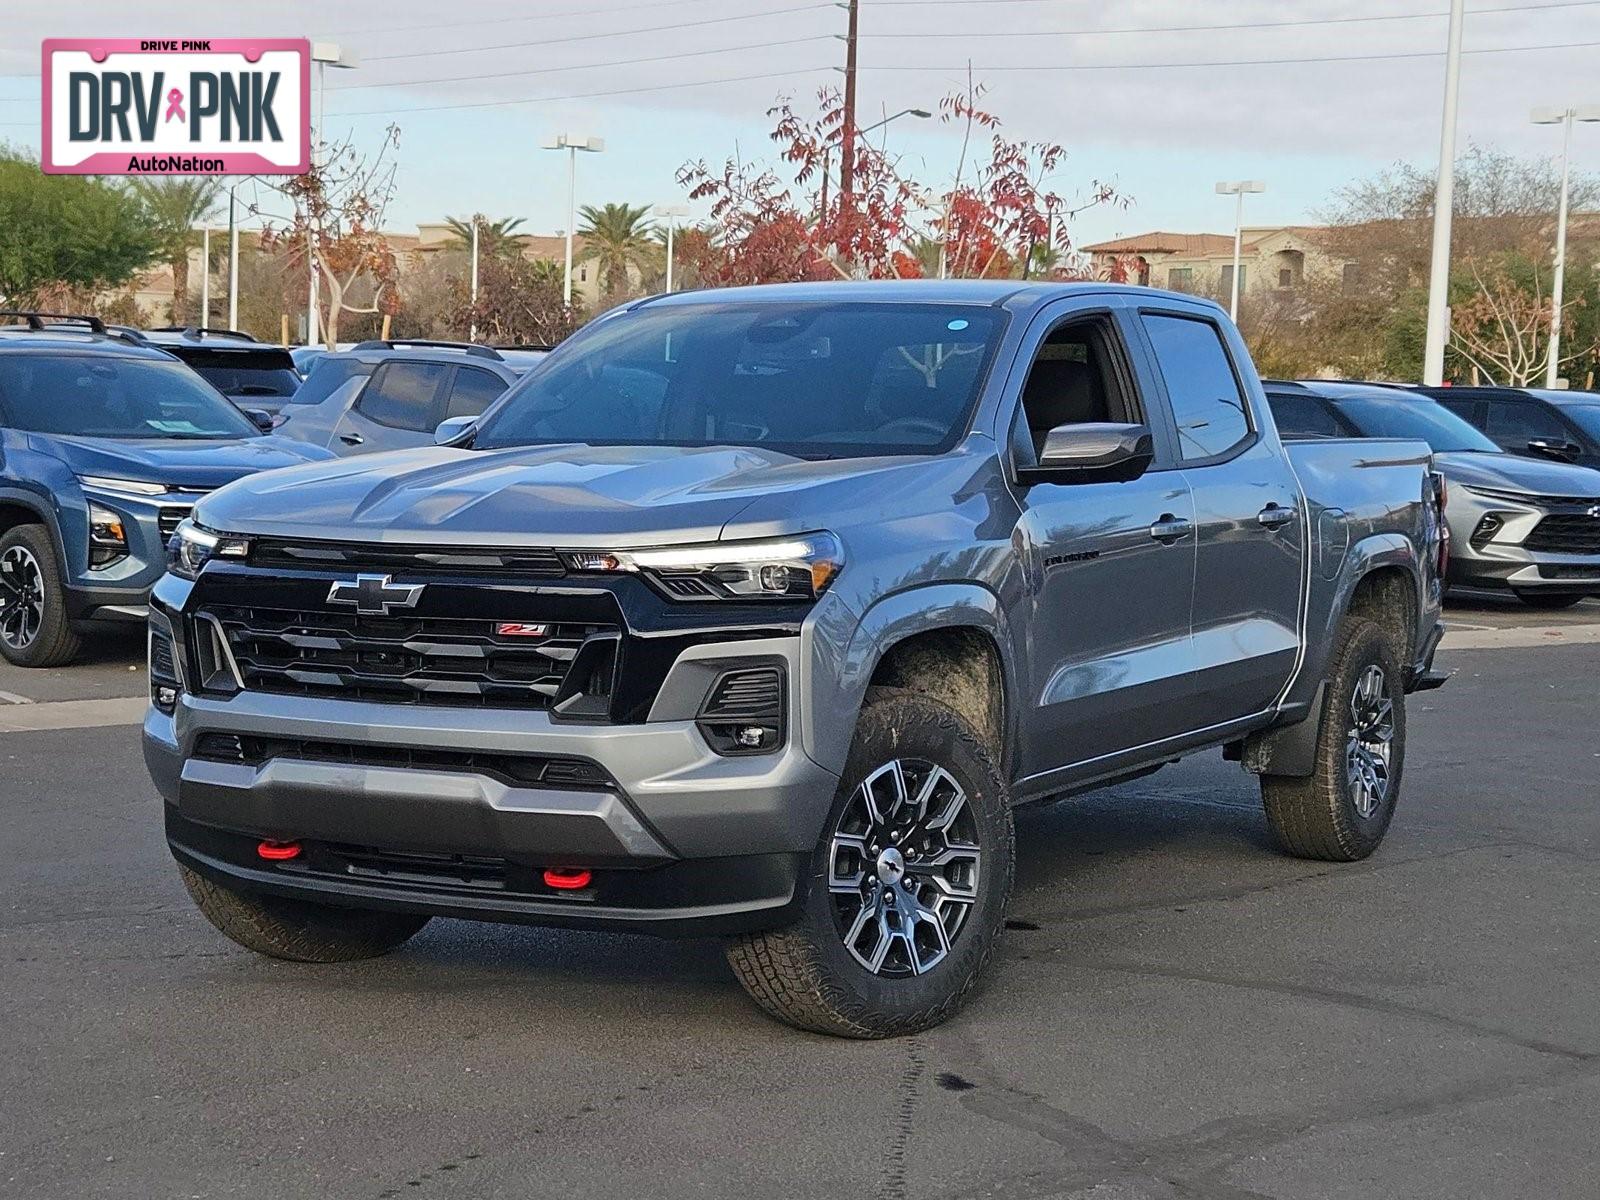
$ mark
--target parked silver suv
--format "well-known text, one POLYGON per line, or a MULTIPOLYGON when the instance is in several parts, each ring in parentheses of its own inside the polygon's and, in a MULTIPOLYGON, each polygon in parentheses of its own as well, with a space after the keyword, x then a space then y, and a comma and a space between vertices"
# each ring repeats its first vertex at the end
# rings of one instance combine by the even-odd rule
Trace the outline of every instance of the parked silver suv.
POLYGON ((658 296, 591 323, 448 445, 276 472, 202 498, 152 603, 147 763, 165 802, 166 835, 191 895, 222 932, 265 955, 322 962, 393 950, 436 914, 611 930, 728 935, 732 969, 763 1008, 800 1027, 862 1038, 916 1031, 955 1012, 994 955, 1016 864, 1013 805, 1140 776, 1188 753, 1221 746, 1261 776, 1267 820, 1291 854, 1348 862, 1376 849, 1396 808, 1405 760, 1405 694, 1434 684, 1443 541, 1438 484, 1421 441, 1281 443, 1241 338, 1215 304, 1149 289, 994 282, 801 285, 658 296))

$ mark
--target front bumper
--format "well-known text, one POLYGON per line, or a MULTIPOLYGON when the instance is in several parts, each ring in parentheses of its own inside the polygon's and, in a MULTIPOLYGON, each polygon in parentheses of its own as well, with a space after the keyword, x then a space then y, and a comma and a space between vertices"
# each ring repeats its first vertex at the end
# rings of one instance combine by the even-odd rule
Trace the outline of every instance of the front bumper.
POLYGON ((1452 489, 1450 503, 1452 542, 1448 579, 1454 585, 1527 591, 1546 591, 1600 595, 1600 553, 1561 553, 1528 545, 1546 518, 1590 517, 1585 506, 1539 505, 1521 503, 1505 498, 1483 496, 1467 487, 1452 489), (1486 518, 1499 524, 1487 538, 1479 533, 1486 518))

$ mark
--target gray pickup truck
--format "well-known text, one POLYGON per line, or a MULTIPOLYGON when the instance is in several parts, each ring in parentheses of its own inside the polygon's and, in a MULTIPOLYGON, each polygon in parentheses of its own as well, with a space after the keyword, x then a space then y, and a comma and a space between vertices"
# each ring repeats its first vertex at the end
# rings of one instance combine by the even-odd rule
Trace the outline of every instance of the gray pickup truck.
POLYGON ((438 915, 611 930, 725 935, 731 967, 761 1007, 798 1027, 861 1038, 907 1033, 944 1020, 968 995, 996 948, 1014 874, 1013 806, 1141 776, 1193 752, 1219 747, 1260 776, 1267 820, 1288 853, 1340 862, 1366 857, 1382 840, 1401 789, 1407 692, 1433 685, 1444 555, 1441 491, 1422 442, 1324 440, 1284 447, 1239 334, 1212 303, 1147 289, 986 281, 791 285, 655 297, 597 319, 475 421, 446 423, 434 447, 266 472, 203 497, 178 535, 151 607, 147 763, 165 803, 166 835, 192 897, 221 932, 264 955, 319 963, 386 953, 438 915))

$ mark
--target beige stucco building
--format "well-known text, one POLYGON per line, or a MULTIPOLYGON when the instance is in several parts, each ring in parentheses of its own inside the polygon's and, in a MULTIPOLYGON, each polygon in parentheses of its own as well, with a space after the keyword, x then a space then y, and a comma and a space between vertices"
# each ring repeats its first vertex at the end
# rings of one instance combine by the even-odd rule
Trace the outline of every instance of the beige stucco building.
MULTIPOLYGON (((1097 277, 1121 267, 1129 282, 1216 297, 1227 297, 1232 287, 1234 240, 1231 234, 1181 233, 1158 231, 1082 246, 1097 277)), ((1323 246, 1320 227, 1292 226, 1288 227, 1245 227, 1241 240, 1241 293, 1247 296, 1272 291, 1297 289, 1309 275, 1343 277, 1355 267, 1328 254, 1323 246)))

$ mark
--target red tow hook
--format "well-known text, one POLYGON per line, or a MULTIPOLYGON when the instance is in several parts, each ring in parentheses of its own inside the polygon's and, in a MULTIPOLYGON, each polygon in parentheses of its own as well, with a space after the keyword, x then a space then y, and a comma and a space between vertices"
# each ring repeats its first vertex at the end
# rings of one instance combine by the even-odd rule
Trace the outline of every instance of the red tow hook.
POLYGON ((297 842, 287 842, 264 840, 257 845, 257 854, 262 859, 270 861, 287 861, 297 858, 301 852, 301 845, 297 842))
POLYGON ((543 873, 543 880, 548 887, 561 890, 580 890, 589 886, 592 880, 592 870, 577 868, 546 868, 543 873))

